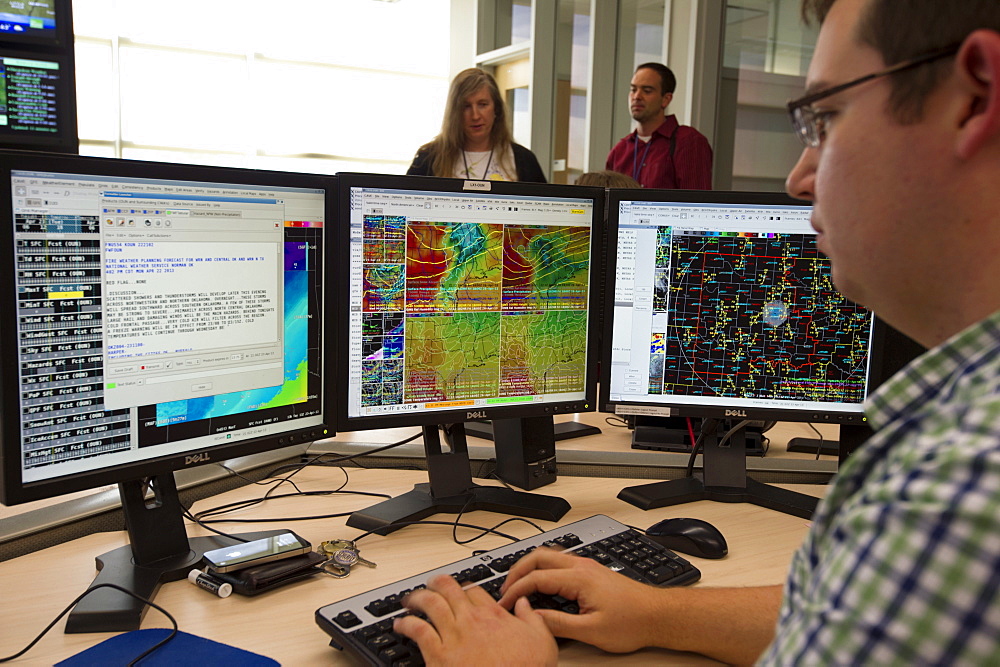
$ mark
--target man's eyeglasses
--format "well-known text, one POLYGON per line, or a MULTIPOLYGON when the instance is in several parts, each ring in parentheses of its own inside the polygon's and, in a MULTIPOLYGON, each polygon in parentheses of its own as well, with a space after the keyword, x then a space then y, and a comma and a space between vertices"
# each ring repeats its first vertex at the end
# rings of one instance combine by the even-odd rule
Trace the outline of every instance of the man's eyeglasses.
POLYGON ((787 108, 795 133, 806 147, 817 148, 825 137, 825 127, 826 115, 814 109, 811 105, 820 100, 871 80, 890 75, 956 54, 961 44, 953 44, 901 62, 880 71, 866 75, 848 82, 813 93, 787 103, 787 108))

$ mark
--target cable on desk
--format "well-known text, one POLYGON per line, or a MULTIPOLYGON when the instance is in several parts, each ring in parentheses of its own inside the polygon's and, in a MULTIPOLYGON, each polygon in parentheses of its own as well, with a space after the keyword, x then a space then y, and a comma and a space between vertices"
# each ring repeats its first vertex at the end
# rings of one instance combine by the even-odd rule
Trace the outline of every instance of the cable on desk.
POLYGON ((464 505, 458 513, 453 523, 452 534, 452 538, 455 543, 461 546, 469 544, 489 534, 496 532, 496 529, 512 521, 521 521, 529 524, 541 533, 545 531, 536 524, 526 519, 519 517, 512 517, 503 521, 489 529, 475 528, 481 531, 480 534, 466 540, 460 540, 457 534, 457 530, 460 524, 459 522, 462 516, 467 510, 469 505, 473 499, 471 495, 464 505))
POLYGON ((337 494, 343 494, 390 499, 391 495, 380 493, 359 491, 340 490, 304 491, 233 502, 201 511, 188 518, 212 531, 207 525, 213 523, 254 523, 284 521, 296 521, 331 518, 338 518, 349 515, 353 512, 346 512, 323 515, 277 518, 272 517, 264 518, 231 518, 210 520, 209 518, 261 504, 267 500, 296 497, 327 496, 337 494))
POLYGON ((617 416, 607 416, 604 420, 608 425, 613 427, 620 428, 628 428, 628 422, 627 420, 617 416))
POLYGON ((824 437, 821 431, 819 431, 813 423, 807 423, 808 426, 816 433, 819 438, 819 441, 816 448, 815 460, 819 460, 822 452, 825 441, 824 437))
POLYGON ((422 432, 418 432, 412 436, 397 442, 359 453, 346 455, 338 455, 337 458, 326 460, 320 460, 328 454, 320 454, 307 461, 296 464, 286 464, 272 470, 267 477, 272 477, 289 468, 295 469, 290 476, 311 465, 318 465, 327 466, 345 461, 355 460, 354 459, 379 453, 401 446, 422 437, 422 432))
POLYGON ((354 543, 364 538, 377 533, 388 528, 399 528, 416 525, 439 525, 450 526, 457 525, 463 527, 479 530, 505 538, 514 542, 520 541, 520 538, 495 530, 500 526, 511 521, 519 520, 532 523, 524 519, 517 517, 512 517, 498 524, 493 528, 487 528, 473 524, 461 523, 457 523, 450 521, 426 520, 403 521, 390 523, 375 529, 361 533, 358 537, 354 538, 354 543))
POLYGON ((206 521, 207 518, 251 507, 271 499, 301 496, 329 495, 340 493, 373 497, 390 498, 390 495, 358 491, 349 491, 343 490, 349 482, 349 473, 337 463, 377 453, 406 444, 422 435, 418 433, 411 437, 370 451, 347 455, 340 455, 330 460, 321 459, 327 454, 321 454, 301 463, 281 465, 266 474, 266 478, 276 477, 282 470, 293 469, 288 476, 275 480, 254 482, 236 471, 221 464, 223 468, 240 478, 257 485, 272 485, 262 498, 239 501, 204 510, 195 514, 185 513, 188 519, 215 533, 241 541, 245 540, 221 532, 208 526, 209 523, 247 523, 306 520, 321 518, 339 518, 350 514, 340 513, 327 515, 291 518, 243 519, 232 519, 212 521, 206 521), (302 491, 290 478, 305 468, 314 465, 339 468, 345 475, 344 483, 335 490, 306 492, 302 491), (290 483, 296 492, 291 494, 271 495, 283 483, 290 483))
POLYGON ((11 656, 0 658, 0 663, 7 662, 18 658, 26 653, 32 648, 77 604, 85 597, 91 593, 101 588, 112 588, 130 596, 159 611, 167 617, 173 626, 170 634, 128 663, 131 667, 164 645, 176 636, 178 629, 178 625, 174 617, 161 607, 150 600, 143 597, 118 585, 109 583, 101 583, 90 587, 78 596, 51 621, 24 649, 11 656))
MULTIPOLYGON (((337 463, 375 454, 407 443, 423 435, 419 433, 407 439, 368 451, 349 455, 341 455, 329 460, 320 460, 323 454, 301 463, 282 465, 268 473, 268 477, 272 477, 287 469, 295 469, 288 476, 269 482, 252 482, 256 484, 274 484, 261 498, 238 501, 203 510, 195 514, 185 513, 187 518, 212 532, 241 541, 247 541, 209 527, 209 523, 252 523, 297 521, 347 517, 354 512, 347 512, 315 516, 274 518, 230 518, 213 520, 208 518, 255 506, 271 499, 332 495, 338 493, 391 499, 389 494, 344 490, 350 480, 348 471, 337 463), (345 475, 344 483, 335 490, 317 491, 301 491, 289 478, 310 465, 318 465, 326 467, 338 467, 345 475), (296 489, 295 493, 272 495, 273 491, 284 483, 290 483, 296 489)), ((505 524, 515 521, 527 523, 540 532, 545 532, 539 525, 520 517, 509 518, 490 528, 460 522, 460 518, 467 508, 463 507, 454 522, 424 520, 395 523, 361 534, 354 542, 389 526, 430 525, 449 525, 453 527, 453 539, 457 545, 465 545, 481 538, 488 534, 494 534, 513 541, 520 539, 496 530, 505 524), (459 526, 481 531, 479 535, 467 540, 458 540, 457 530, 459 526)), ((240 477, 246 479, 235 471, 223 466, 227 470, 240 477)), ((505 482, 497 478, 506 488, 512 488, 505 482)))

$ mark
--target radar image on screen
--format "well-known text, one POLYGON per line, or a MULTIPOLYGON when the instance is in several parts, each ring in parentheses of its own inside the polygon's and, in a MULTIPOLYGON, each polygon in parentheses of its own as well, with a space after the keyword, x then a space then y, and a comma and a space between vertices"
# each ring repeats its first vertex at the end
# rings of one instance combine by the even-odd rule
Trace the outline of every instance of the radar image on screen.
POLYGON ((484 222, 446 222, 401 216, 365 215, 363 221, 362 405, 370 406, 444 402, 480 399, 502 399, 584 390, 590 230, 584 227, 503 224, 484 222))
POLYGON ((827 402, 860 403, 865 397, 871 313, 843 297, 833 286, 829 260, 818 252, 813 235, 759 232, 728 232, 685 230, 666 226, 658 228, 653 303, 654 315, 665 314, 666 330, 651 331, 649 393, 827 402))

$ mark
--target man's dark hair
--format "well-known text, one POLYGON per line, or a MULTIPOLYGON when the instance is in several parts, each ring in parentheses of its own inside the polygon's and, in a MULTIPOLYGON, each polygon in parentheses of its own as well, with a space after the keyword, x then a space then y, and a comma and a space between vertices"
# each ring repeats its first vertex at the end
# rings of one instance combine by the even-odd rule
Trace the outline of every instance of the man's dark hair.
MULTIPOLYGON (((1000 2, 996 0, 960 0, 952 2, 937 0, 869 0, 858 23, 858 41, 874 48, 879 52, 887 66, 954 44, 960 43, 975 29, 986 28, 1000 32, 1000 2)), ((921 118, 925 99, 936 87, 951 64, 951 58, 892 75, 891 109, 901 123, 915 122, 921 118)), ((814 17, 821 24, 837 0, 802 0, 802 14, 805 22, 809 24, 814 17)))
POLYGON ((636 72, 642 69, 649 69, 653 70, 659 74, 661 79, 661 95, 674 92, 676 87, 676 78, 672 71, 666 66, 660 63, 651 62, 642 64, 636 67, 636 72))

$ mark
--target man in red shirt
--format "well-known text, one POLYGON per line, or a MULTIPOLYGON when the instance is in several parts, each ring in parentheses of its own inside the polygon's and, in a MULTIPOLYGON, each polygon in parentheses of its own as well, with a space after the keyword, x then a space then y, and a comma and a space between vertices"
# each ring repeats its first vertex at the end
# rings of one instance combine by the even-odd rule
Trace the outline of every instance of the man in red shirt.
POLYGON ((630 176, 646 188, 691 189, 712 189, 712 150, 705 136, 692 127, 679 125, 674 114, 664 116, 664 112, 672 99, 676 84, 675 76, 669 68, 659 63, 646 63, 638 66, 631 81, 629 100, 631 115, 638 123, 637 129, 619 141, 607 156, 606 168, 630 176))

